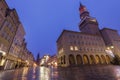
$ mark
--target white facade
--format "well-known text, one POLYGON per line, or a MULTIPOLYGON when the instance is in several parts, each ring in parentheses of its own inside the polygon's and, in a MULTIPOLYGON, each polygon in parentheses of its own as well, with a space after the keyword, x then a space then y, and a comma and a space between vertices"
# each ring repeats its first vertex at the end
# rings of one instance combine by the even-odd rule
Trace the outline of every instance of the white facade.
POLYGON ((110 58, 108 54, 105 52, 106 48, 105 44, 102 37, 100 36, 93 35, 87 34, 81 32, 77 32, 73 31, 64 30, 62 33, 61 37, 59 38, 57 42, 58 54, 58 64, 63 66, 67 66, 71 64, 79 64, 77 65, 82 64, 108 64, 110 62, 110 58), (71 55, 71 59, 70 57, 71 55), (73 57, 75 58, 72 58, 73 57))
POLYGON ((72 31, 66 30, 63 31, 57 41, 57 45, 58 53, 57 58, 58 56, 58 65, 61 66, 65 66, 63 67, 67 66, 76 65, 95 64, 109 64, 111 60, 112 56, 108 54, 107 55, 106 49, 107 51, 107 47, 105 43, 102 35, 101 34, 97 20, 89 15, 89 13, 84 5, 80 4, 80 9, 79 7, 81 22, 80 20, 79 28, 81 32, 72 31))

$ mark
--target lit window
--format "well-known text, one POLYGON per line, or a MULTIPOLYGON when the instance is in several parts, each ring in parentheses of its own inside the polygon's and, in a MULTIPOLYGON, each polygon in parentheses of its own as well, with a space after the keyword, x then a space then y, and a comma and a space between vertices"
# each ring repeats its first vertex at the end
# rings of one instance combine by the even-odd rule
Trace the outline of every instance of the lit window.
POLYGON ((61 52, 63 52, 63 48, 62 47, 61 52))
POLYGON ((0 65, 1 66, 3 66, 5 62, 5 59, 2 59, 0 65))
POLYGON ((73 46, 70 46, 70 50, 73 50, 73 46))
POLYGON ((78 48, 79 47, 75 46, 75 50, 78 50, 78 48))

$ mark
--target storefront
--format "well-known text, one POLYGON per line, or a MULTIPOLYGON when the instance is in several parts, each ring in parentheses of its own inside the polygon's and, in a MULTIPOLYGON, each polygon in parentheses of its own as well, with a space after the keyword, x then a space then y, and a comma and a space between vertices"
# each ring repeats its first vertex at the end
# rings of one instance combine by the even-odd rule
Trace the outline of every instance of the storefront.
POLYGON ((0 70, 4 68, 5 61, 6 59, 5 60, 6 54, 6 52, 2 51, 0 51, 0 70))

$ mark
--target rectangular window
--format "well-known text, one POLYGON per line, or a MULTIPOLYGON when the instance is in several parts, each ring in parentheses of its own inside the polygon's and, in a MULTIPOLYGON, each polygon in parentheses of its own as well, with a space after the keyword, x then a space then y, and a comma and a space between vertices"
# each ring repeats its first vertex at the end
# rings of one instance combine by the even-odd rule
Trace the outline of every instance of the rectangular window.
POLYGON ((78 49, 81 51, 82 51, 82 48, 78 49))
POLYGON ((70 50, 74 51, 72 50, 74 50, 72 45, 71 47, 70 45, 70 50))
POLYGON ((75 51, 79 50, 78 49, 77 45, 76 47, 75 45, 75 51))

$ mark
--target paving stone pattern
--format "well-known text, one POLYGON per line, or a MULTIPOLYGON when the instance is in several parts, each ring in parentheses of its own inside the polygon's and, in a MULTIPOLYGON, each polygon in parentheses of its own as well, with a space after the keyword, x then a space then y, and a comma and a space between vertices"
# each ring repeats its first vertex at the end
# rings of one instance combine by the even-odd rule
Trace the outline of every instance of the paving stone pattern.
POLYGON ((85 65, 87 66, 82 65, 80 66, 76 66, 78 67, 73 66, 75 67, 71 67, 63 68, 59 67, 58 70, 59 73, 57 74, 59 75, 58 78, 59 76, 58 80, 120 80, 120 67, 119 66, 105 65, 85 65))

